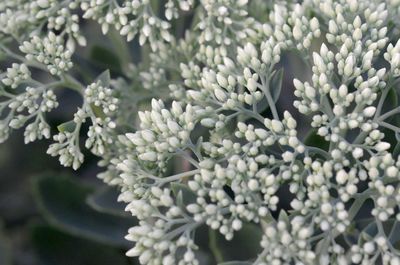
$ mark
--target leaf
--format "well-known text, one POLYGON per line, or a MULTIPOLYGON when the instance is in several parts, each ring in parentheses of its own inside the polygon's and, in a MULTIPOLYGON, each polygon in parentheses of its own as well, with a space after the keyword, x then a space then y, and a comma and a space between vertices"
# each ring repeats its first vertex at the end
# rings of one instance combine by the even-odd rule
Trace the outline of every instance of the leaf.
POLYGON ((61 124, 57 126, 58 131, 63 133, 66 132, 73 132, 75 130, 76 124, 75 122, 71 120, 71 121, 66 122, 61 124))
POLYGON ((90 104, 90 106, 93 112, 97 118, 100 118, 104 120, 107 116, 104 113, 101 107, 99 106, 93 105, 95 104, 90 104))
POLYGON ((207 250, 197 249, 195 250, 194 251, 195 255, 197 260, 199 261, 199 265, 206 265, 215 264, 213 261, 212 257, 208 251, 207 250))
POLYGON ((288 224, 290 223, 289 216, 288 216, 286 211, 282 209, 283 210, 280 210, 278 219, 281 221, 286 222, 284 223, 288 224))
POLYGON ((111 70, 111 71, 121 73, 121 62, 117 55, 110 50, 112 49, 97 45, 95 45, 91 48, 89 58, 94 62, 101 67, 104 67, 111 70))
MULTIPOLYGON (((111 86, 110 85, 111 80, 110 71, 108 70, 106 70, 98 76, 95 80, 95 82, 100 81, 102 86, 107 87, 111 86)), ((96 117, 103 119, 107 118, 106 117, 105 113, 103 111, 102 107, 98 106, 97 106, 94 104, 90 104, 90 106, 92 110, 96 117)))
POLYGON ((88 196, 86 201, 90 207, 94 209, 99 212, 111 214, 119 216, 130 216, 125 210, 125 204, 118 201, 119 191, 114 187, 103 187, 88 196))
POLYGON ((271 79, 270 86, 271 95, 275 103, 277 102, 281 93, 282 88, 283 74, 283 68, 282 68, 275 72, 271 79))
POLYGON ((11 265, 12 264, 11 259, 12 261, 11 254, 11 249, 10 244, 8 240, 4 235, 2 231, 0 229, 0 264, 5 265, 11 265))
MULTIPOLYGON (((278 100, 280 96, 282 88, 283 76, 283 69, 280 69, 274 73, 270 81, 269 87, 272 99, 274 99, 273 100, 275 104, 278 100)), ((269 104, 265 96, 264 98, 263 96, 262 100, 257 103, 257 108, 259 113, 262 113, 268 109, 269 109, 269 104)))
POLYGON ((396 90, 393 86, 389 91, 386 97, 385 102, 383 105, 382 109, 382 113, 384 113, 393 109, 397 107, 398 107, 398 97, 396 91, 396 90))
POLYGON ((244 223, 242 229, 239 231, 235 232, 233 239, 231 241, 227 241, 221 234, 217 233, 217 244, 225 262, 230 260, 245 261, 256 258, 261 251, 260 241, 263 234, 261 227, 251 223, 244 223))
POLYGON ((191 190, 190 191, 189 187, 183 184, 177 183, 171 183, 171 187, 172 191, 176 197, 177 199, 178 204, 182 209, 185 206, 196 202, 196 198, 197 198, 196 194, 191 190))
MULTIPOLYGON (((384 140, 389 143, 391 144, 391 146, 390 150, 394 155, 398 155, 400 153, 399 138, 400 140, 399 133, 394 131, 393 130, 388 128, 384 128, 382 132, 386 135, 385 136, 384 140)), ((396 90, 393 86, 388 92, 383 104, 382 108, 381 113, 385 113, 394 109, 398 107, 398 97, 396 91, 396 90)), ((396 127, 400 126, 400 119, 399 115, 393 115, 391 116, 384 121, 396 127)))
POLYGON ((308 146, 317 147, 326 151, 329 149, 329 142, 328 142, 321 136, 317 134, 317 130, 313 129, 306 135, 306 136, 304 140, 304 144, 308 146))
POLYGON ((43 176, 34 180, 33 185, 33 192, 35 200, 40 210, 48 222, 60 229, 74 235, 110 245, 122 247, 127 247, 131 245, 124 238, 128 229, 135 224, 134 220, 129 219, 109 214, 97 212, 86 203, 86 199, 89 194, 93 192, 93 188, 82 184, 69 178, 60 176, 43 176))
POLYGON ((111 86, 110 85, 111 78, 110 71, 108 70, 106 70, 100 74, 95 80, 95 82, 100 81, 101 81, 101 85, 107 87, 111 86))
POLYGON ((372 241, 375 236, 377 235, 378 231, 377 225, 375 221, 373 221, 362 230, 359 237, 359 241, 361 241, 363 239, 365 241, 372 241))
POLYGON ((124 256, 123 252, 105 245, 70 235, 48 225, 34 225, 31 230, 31 237, 33 246, 41 265, 111 265, 128 265, 127 259, 124 256))

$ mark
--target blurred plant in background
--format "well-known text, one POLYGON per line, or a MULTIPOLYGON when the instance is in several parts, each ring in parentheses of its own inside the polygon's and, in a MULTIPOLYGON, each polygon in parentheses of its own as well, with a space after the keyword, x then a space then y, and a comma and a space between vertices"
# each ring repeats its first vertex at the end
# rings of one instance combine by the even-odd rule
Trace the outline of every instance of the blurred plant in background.
MULTIPOLYGON (((25 144, 42 140, 50 142, 46 153, 58 158, 61 165, 77 170, 78 178, 50 172, 31 179, 32 196, 44 222, 37 221, 37 211, 29 209, 21 215, 23 226, 4 212, 6 235, 19 236, 9 230, 29 227, 32 257, 17 264, 58 264, 274 264, 400 264, 398 241, 400 192, 399 175, 398 79, 400 62, 399 21, 400 2, 395 0, 380 1, 330 0, 282 1, 247 0, 123 0, 119 1, 99 0, 19 0, 0 2, 0 53, 3 70, 0 74, 0 142, 6 141, 14 130, 22 128, 25 144), (102 187, 92 178, 96 176, 108 185, 102 187)), ((35 152, 25 159, 12 157, 11 163, 39 163, 42 170, 59 169, 35 152)), ((0 243, 0 259, 9 260, 7 243, 0 243)), ((6 190, 20 183, 4 175, 6 190)), ((10 167, 10 175, 20 172, 10 167)))

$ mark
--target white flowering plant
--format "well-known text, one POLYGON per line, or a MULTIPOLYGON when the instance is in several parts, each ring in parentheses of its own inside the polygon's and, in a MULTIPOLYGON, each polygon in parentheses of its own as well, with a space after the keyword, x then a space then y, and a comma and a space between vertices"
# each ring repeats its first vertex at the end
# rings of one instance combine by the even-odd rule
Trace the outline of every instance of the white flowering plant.
POLYGON ((271 265, 356 264, 400 264, 400 171, 400 107, 398 103, 400 72, 400 0, 309 0, 299 1, 229 0, 63 0, 2 0, 0 4, 0 50, 4 69, 0 74, 0 141, 5 141, 13 129, 24 128, 25 143, 45 138, 53 139, 47 153, 58 157, 61 164, 76 169, 84 162, 84 148, 99 157, 99 166, 105 169, 97 177, 119 190, 118 200, 126 203, 126 209, 138 222, 126 232, 126 239, 132 242, 126 256, 137 257, 140 264, 156 265, 239 264, 271 265), (82 103, 70 119, 52 129, 47 120, 48 113, 62 106, 60 90, 71 90, 82 98, 82 103), (95 21, 111 46, 98 52, 112 57, 102 64, 103 73, 94 76, 85 47, 102 38, 84 28, 95 21), (131 59, 140 54, 141 59, 131 59))

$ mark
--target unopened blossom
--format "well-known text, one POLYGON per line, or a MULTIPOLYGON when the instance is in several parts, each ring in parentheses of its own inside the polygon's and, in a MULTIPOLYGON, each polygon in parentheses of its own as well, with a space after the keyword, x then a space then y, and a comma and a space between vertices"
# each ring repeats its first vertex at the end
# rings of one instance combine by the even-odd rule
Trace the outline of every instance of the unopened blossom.
MULTIPOLYGON (((1 40, 0 51, 13 61, 0 75, 0 141, 5 141, 12 130, 25 127, 25 142, 53 137, 48 153, 59 158, 61 164, 76 169, 84 162, 83 147, 100 157, 99 165, 106 169, 98 176, 108 184, 120 187, 119 200, 126 203, 126 210, 139 221, 127 232, 126 239, 133 243, 126 256, 138 258, 140 264, 199 265, 203 249, 196 236, 203 227, 229 242, 250 226, 258 228, 260 252, 249 259, 247 263, 257 265, 400 264, 400 257, 395 233, 400 217, 400 182, 398 85, 400 73, 400 55, 399 26, 400 1, 350 0, 307 0, 302 2, 249 0, 167 0, 161 8, 158 1, 144 0, 108 1, 104 0, 32 1, 21 0, 19 5, 9 2, 0 5, 0 33, 18 44, 20 53, 1 40), (82 20, 95 20, 103 34, 112 34, 113 45, 136 40, 143 46, 143 62, 135 65, 126 58, 123 49, 117 50, 123 65, 119 69, 103 73, 85 85, 82 76, 75 76, 77 46, 86 46, 87 38, 79 27, 82 20), (69 88, 82 97, 82 103, 71 118, 58 126, 54 136, 44 114, 58 107, 56 88, 69 88), (37 71, 47 75, 50 81, 40 82, 37 71), (181 23, 188 15, 191 19, 189 28, 181 23)), ((244 248, 248 242, 240 242, 244 248)))

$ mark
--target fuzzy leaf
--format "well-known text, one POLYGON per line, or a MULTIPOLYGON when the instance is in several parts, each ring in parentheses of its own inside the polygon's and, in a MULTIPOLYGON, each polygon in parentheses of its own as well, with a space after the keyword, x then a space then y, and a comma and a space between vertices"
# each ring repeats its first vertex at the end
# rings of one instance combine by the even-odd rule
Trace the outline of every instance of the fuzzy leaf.
POLYGON ((33 245, 41 265, 111 265, 129 265, 123 254, 120 250, 111 248, 109 246, 73 236, 47 225, 36 225, 32 227, 31 236, 33 245))
POLYGON ((126 247, 130 246, 129 242, 124 239, 128 229, 134 225, 134 220, 129 219, 109 214, 97 212, 88 205, 85 202, 88 195, 93 192, 93 188, 82 184, 69 178, 60 176, 43 176, 34 180, 33 185, 33 189, 34 197, 39 208, 46 220, 56 227, 71 234, 106 244, 122 247, 126 247))
POLYGON ((95 82, 100 81, 101 81, 101 85, 105 87, 109 87, 110 85, 111 78, 110 73, 110 71, 108 70, 106 70, 100 74, 95 80, 95 82))
POLYGON ((111 71, 120 73, 121 71, 121 64, 120 60, 116 54, 112 52, 110 48, 103 47, 98 45, 94 45, 91 50, 90 53, 90 59, 100 67, 106 67, 106 68, 111 70, 111 71))
POLYGON ((217 233, 217 245, 223 257, 224 262, 225 261, 235 260, 240 261, 246 261, 250 259, 256 258, 261 251, 261 247, 259 243, 263 234, 261 227, 250 223, 244 223, 242 229, 239 231, 235 232, 233 239, 231 241, 227 241, 221 234, 217 233))
POLYGON ((282 88, 283 76, 283 68, 282 68, 275 72, 275 73, 271 79, 270 85, 271 95, 275 103, 277 102, 280 96, 282 88))
POLYGON ((75 122, 71 120, 71 121, 66 122, 61 124, 57 126, 58 131, 63 133, 64 132, 73 132, 75 130, 76 124, 75 122))
POLYGON ((329 148, 329 142, 327 142, 324 138, 317 134, 317 131, 314 129, 312 129, 306 136, 304 140, 305 145, 310 146, 317 147, 319 148, 327 151, 329 148))
POLYGON ((86 201, 92 208, 99 212, 111 214, 119 216, 129 216, 125 211, 125 203, 118 202, 118 198, 119 192, 115 187, 105 187, 100 189, 89 195, 86 201))
MULTIPOLYGON (((283 76, 283 69, 280 69, 274 73, 270 81, 270 82, 269 86, 271 95, 274 102, 275 103, 277 102, 280 96, 282 88, 283 76)), ((269 104, 266 98, 264 96, 257 104, 257 108, 259 113, 262 113, 270 108, 269 104)))
POLYGON ((197 198, 196 194, 185 185, 178 183, 172 183, 171 186, 172 192, 173 192, 177 199, 178 204, 182 209, 182 207, 192 203, 195 203, 197 198))
POLYGON ((278 219, 281 221, 285 222, 287 224, 291 223, 290 222, 289 217, 286 211, 282 209, 283 210, 280 210, 278 219))

